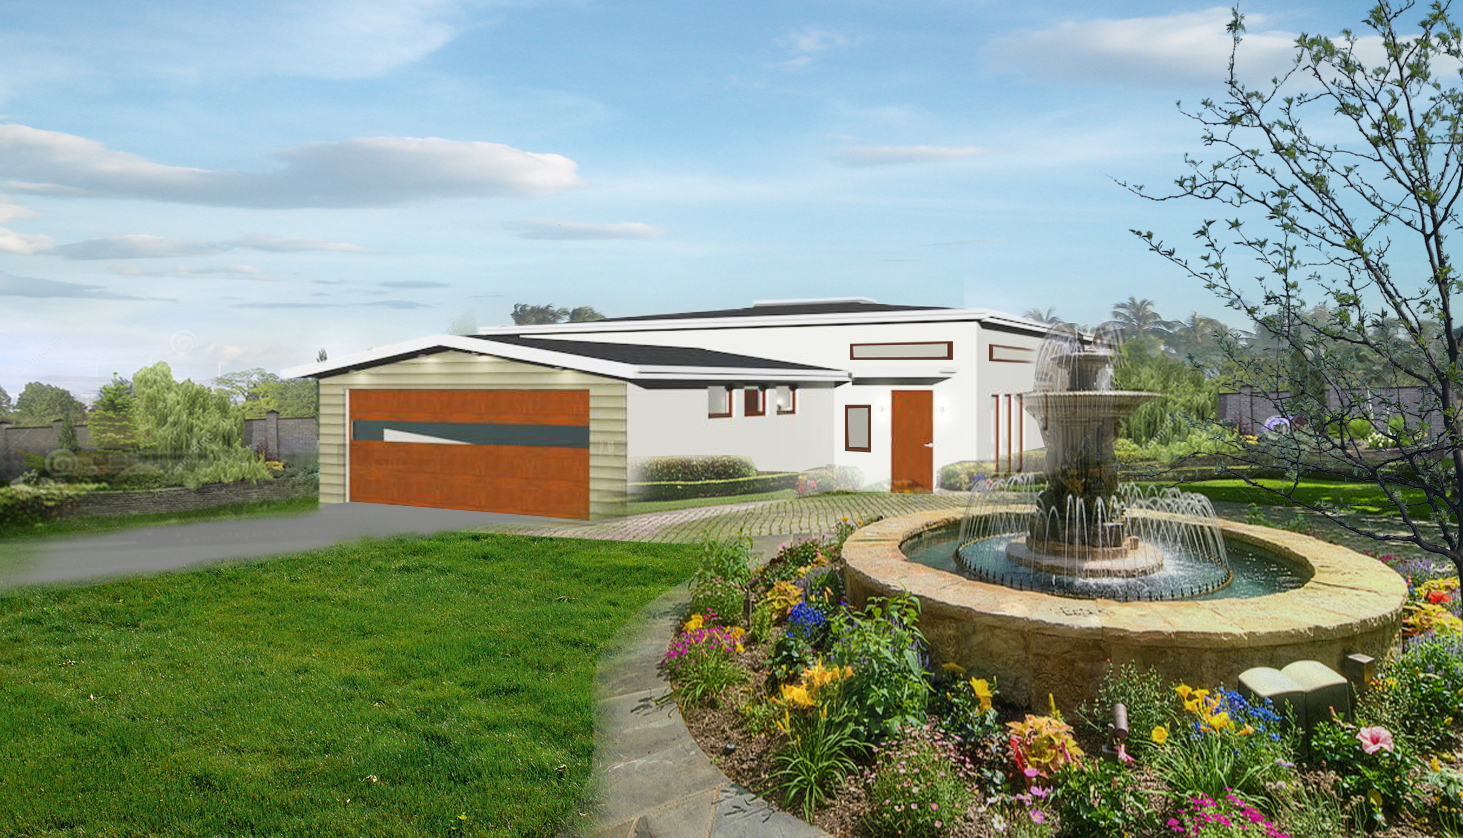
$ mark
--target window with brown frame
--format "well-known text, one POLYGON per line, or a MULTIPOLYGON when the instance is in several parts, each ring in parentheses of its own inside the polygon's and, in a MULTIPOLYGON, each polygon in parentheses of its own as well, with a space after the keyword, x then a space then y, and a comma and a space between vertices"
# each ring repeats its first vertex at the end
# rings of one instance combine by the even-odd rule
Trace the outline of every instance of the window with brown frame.
POLYGON ((777 386, 776 393, 777 414, 782 415, 789 415, 797 413, 797 386, 777 386))
POLYGON ((845 449, 849 451, 866 452, 871 452, 871 405, 846 405, 845 410, 845 449))
POLYGON ((760 416, 765 415, 765 388, 757 386, 744 388, 744 416, 760 416))
POLYGON ((850 360, 953 360, 953 341, 928 341, 922 342, 850 344, 850 360))
POLYGON ((707 390, 708 400, 708 418, 724 418, 732 416, 732 391, 730 387, 724 386, 709 386, 707 390))

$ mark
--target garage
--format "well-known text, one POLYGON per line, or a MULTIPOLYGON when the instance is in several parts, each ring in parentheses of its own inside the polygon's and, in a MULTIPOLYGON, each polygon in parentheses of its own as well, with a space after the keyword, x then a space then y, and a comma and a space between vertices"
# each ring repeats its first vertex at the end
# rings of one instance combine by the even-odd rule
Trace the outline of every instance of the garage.
POLYGON ((476 389, 351 389, 346 395, 351 423, 348 459, 349 495, 352 501, 569 518, 588 518, 590 487, 589 438, 589 390, 476 389))

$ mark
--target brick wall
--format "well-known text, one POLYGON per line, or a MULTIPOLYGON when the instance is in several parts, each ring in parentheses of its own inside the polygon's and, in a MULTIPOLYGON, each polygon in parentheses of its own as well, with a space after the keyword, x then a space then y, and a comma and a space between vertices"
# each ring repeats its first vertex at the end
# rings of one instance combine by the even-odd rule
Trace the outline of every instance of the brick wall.
POLYGON ((287 499, 311 495, 316 491, 315 483, 290 480, 277 480, 255 484, 244 482, 228 484, 209 484, 194 490, 178 487, 150 490, 115 492, 96 492, 82 497, 65 515, 72 517, 139 515, 187 511, 236 504, 287 499))

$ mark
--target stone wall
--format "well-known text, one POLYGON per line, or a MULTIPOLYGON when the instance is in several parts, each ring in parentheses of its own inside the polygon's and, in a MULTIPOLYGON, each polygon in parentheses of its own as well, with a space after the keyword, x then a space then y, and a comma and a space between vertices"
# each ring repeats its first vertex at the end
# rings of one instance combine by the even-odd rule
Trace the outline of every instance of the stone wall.
POLYGON ((291 480, 275 480, 253 484, 247 482, 205 485, 196 490, 179 487, 140 491, 96 492, 87 495, 63 514, 69 517, 118 516, 179 512, 237 504, 279 500, 312 495, 317 491, 315 483, 291 480))
MULTIPOLYGON (((1429 392, 1419 387, 1380 387, 1361 390, 1344 391, 1333 388, 1328 389, 1326 400, 1328 410, 1340 410, 1343 404, 1355 410, 1359 416, 1369 413, 1377 424, 1385 423, 1394 413, 1402 415, 1411 427, 1426 422, 1435 438, 1444 431, 1444 417, 1429 392)), ((1291 394, 1287 391, 1265 391, 1246 385, 1240 387, 1238 392, 1218 394, 1217 419, 1236 425, 1241 433, 1258 433, 1266 421, 1275 416, 1293 417, 1295 408, 1287 405, 1291 394)))

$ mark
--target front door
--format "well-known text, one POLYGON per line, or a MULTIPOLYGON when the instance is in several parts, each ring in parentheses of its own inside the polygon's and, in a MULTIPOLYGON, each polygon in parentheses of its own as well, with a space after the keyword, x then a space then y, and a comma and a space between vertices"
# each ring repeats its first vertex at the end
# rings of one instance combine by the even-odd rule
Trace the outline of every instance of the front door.
POLYGON ((891 492, 932 492, 933 485, 933 391, 892 391, 891 492))

